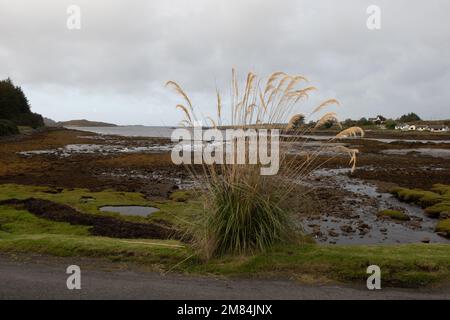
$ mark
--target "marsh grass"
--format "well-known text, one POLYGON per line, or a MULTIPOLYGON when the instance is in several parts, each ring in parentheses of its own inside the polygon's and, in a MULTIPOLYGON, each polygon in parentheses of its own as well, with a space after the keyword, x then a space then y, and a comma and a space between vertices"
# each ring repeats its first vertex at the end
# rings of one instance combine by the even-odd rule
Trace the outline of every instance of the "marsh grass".
MULTIPOLYGON (((307 99, 317 89, 309 84, 305 77, 297 75, 289 75, 283 72, 275 72, 264 82, 252 73, 247 74, 242 91, 234 68, 231 81, 230 116, 227 124, 223 117, 224 111, 221 95, 217 91, 217 120, 210 117, 203 118, 210 122, 212 127, 243 129, 256 127, 270 130, 282 124, 289 135, 279 146, 279 154, 280 168, 277 175, 265 176, 260 174, 261 164, 202 164, 201 168, 187 165, 187 169, 202 188, 204 200, 204 214, 192 223, 192 232, 201 255, 207 259, 225 254, 246 254, 258 251, 265 251, 277 243, 297 241, 298 232, 291 218, 292 210, 283 209, 283 203, 298 190, 298 184, 323 163, 316 161, 324 148, 312 151, 305 156, 288 154, 290 142, 305 143, 302 137, 329 121, 339 124, 336 113, 328 112, 321 116, 314 128, 292 125, 301 115, 306 120, 313 115, 321 112, 330 106, 340 104, 336 99, 328 99, 316 107, 305 117, 298 108, 299 104, 307 99)), ((173 88, 185 102, 176 106, 186 117, 181 124, 191 128, 199 118, 191 101, 180 85, 173 81, 168 81, 166 86, 173 88)), ((341 132, 331 140, 365 134, 359 127, 352 127, 341 132)), ((350 165, 355 168, 357 150, 340 146, 333 149, 338 153, 348 153, 350 157, 350 165)))

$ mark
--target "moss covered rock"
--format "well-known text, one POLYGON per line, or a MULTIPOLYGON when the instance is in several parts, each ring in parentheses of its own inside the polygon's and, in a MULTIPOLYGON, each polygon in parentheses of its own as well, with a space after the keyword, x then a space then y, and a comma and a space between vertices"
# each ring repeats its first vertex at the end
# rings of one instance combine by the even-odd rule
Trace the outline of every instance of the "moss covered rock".
POLYGON ((405 213, 398 210, 383 210, 378 213, 378 217, 385 218, 390 218, 396 220, 402 221, 406 221, 410 220, 410 217, 405 213))
POLYGON ((438 203, 432 206, 426 208, 425 211, 428 215, 437 218, 439 218, 441 214, 448 213, 450 210, 450 201, 448 202, 444 202, 438 203))
POLYGON ((170 199, 177 202, 184 202, 188 201, 191 197, 191 196, 190 192, 186 191, 175 191, 177 192, 173 192, 170 196, 170 199))
POLYGON ((435 192, 418 189, 396 188, 391 192, 398 198, 403 201, 417 204, 424 208, 434 205, 443 201, 444 197, 440 194, 435 192))
POLYGON ((441 219, 437 224, 435 230, 445 236, 450 238, 450 219, 449 215, 450 211, 450 185, 439 184, 435 184, 431 190, 433 191, 427 191, 419 189, 415 189, 397 188, 391 191, 393 194, 401 200, 418 204, 423 207, 427 215, 432 217, 441 219))
POLYGON ((440 232, 441 233, 445 236, 450 238, 450 219, 443 219, 445 220, 440 220, 436 226, 436 232, 440 232))

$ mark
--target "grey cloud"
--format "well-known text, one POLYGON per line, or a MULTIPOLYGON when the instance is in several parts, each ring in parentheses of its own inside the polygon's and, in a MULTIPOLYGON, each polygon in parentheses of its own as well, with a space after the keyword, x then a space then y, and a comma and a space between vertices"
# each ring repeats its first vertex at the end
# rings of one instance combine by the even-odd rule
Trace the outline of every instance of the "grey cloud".
POLYGON ((35 110, 58 120, 81 117, 120 123, 176 124, 182 116, 172 108, 176 98, 162 87, 164 82, 172 78, 183 85, 204 114, 214 113, 213 94, 216 86, 226 91, 232 66, 242 74, 251 70, 263 76, 279 70, 306 75, 321 90, 308 104, 315 104, 321 99, 335 97, 343 103, 339 113, 342 118, 368 116, 380 113, 395 117, 412 110, 427 118, 450 117, 448 81, 450 77, 450 32, 446 15, 450 10, 450 2, 443 0, 420 1, 356 0, 333 1, 291 0, 234 0, 226 1, 196 0, 192 1, 174 0, 143 1, 72 0, 14 1, 0 0, 0 78, 9 77, 26 89, 35 110), (69 32, 66 27, 66 7, 71 4, 80 5, 82 12, 82 30, 69 32), (382 30, 370 32, 366 27, 366 7, 371 4, 380 5, 382 12, 382 30))

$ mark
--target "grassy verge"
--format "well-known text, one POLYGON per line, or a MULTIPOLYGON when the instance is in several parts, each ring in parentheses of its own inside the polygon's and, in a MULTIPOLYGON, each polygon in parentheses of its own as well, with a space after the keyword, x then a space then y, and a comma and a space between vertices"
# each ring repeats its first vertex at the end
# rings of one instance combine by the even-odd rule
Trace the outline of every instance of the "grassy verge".
POLYGON ((144 239, 132 240, 90 236, 88 226, 71 225, 67 223, 50 221, 37 217, 26 211, 0 205, 0 252, 29 252, 47 254, 59 256, 79 256, 107 258, 113 261, 139 262, 159 268, 161 264, 164 268, 183 260, 189 253, 189 248, 176 241, 166 240, 144 239))
MULTIPOLYGON (((25 228, 18 226, 17 221, 12 234, 10 225, 3 220, 0 235, 0 252, 28 252, 67 257, 94 257, 127 264, 141 264, 154 270, 163 271, 173 270, 178 272, 202 275, 212 275, 242 277, 275 278, 292 278, 305 282, 325 282, 330 281, 363 283, 367 277, 366 268, 370 265, 375 264, 381 267, 384 284, 398 286, 419 286, 435 283, 449 282, 450 278, 450 246, 430 244, 378 246, 326 246, 310 244, 275 248, 268 253, 238 257, 226 257, 203 263, 195 256, 190 248, 175 241, 147 240, 127 240, 88 236, 82 234, 86 231, 77 226, 72 226, 61 223, 35 220, 37 232, 47 232, 38 234, 26 232, 31 230, 31 225, 25 228)), ((27 215, 27 212, 16 212, 17 215, 27 215)))
POLYGON ((369 265, 379 265, 382 271, 382 279, 385 284, 401 286, 417 286, 429 284, 435 282, 448 282, 450 278, 450 245, 425 245, 419 244, 409 245, 346 246, 313 245, 292 246, 275 249, 271 252, 240 259, 234 258, 224 259, 197 266, 194 270, 216 274, 237 275, 269 276, 276 277, 282 275, 302 280, 332 280, 346 282, 355 282, 364 283, 367 278, 366 270, 369 265))
MULTIPOLYGON (((201 275, 218 275, 239 277, 291 278, 303 281, 332 281, 365 283, 367 278, 366 269, 369 265, 375 264, 381 266, 383 285, 416 286, 450 281, 450 245, 427 244, 407 245, 353 246, 332 246, 308 244, 277 247, 267 253, 234 257, 228 256, 218 259, 213 259, 206 263, 198 259, 191 248, 177 241, 145 239, 117 239, 93 236, 89 235, 89 227, 41 219, 24 210, 6 206, 0 206, 0 252, 20 253, 36 253, 67 257, 94 257, 124 264, 139 264, 160 271, 172 271, 201 275)), ((33 196, 51 197, 51 200, 68 201, 75 205, 85 208, 88 204, 78 202, 80 195, 86 195, 86 191, 75 190, 52 194, 44 193, 45 189, 35 188, 33 196)), ((110 202, 120 194, 110 191, 105 191, 96 194, 96 201, 110 202)), ((139 194, 124 194, 129 204, 134 204, 133 199, 140 204, 147 203, 139 194)), ((27 191, 34 187, 25 187, 10 185, 0 187, 10 192, 27 191)), ((182 205, 191 208, 187 202, 176 202, 181 208, 169 202, 167 206, 174 205, 173 212, 182 211, 182 205)), ((6 198, 12 195, 0 192, 1 198, 6 198)), ((125 200, 120 197, 115 204, 125 200)), ((96 207, 91 202, 89 206, 96 207)))

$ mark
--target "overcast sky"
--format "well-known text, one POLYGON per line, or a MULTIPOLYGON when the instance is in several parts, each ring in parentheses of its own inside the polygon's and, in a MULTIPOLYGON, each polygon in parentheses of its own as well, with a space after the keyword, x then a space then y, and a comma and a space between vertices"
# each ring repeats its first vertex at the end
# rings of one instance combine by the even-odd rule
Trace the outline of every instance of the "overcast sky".
POLYGON ((336 110, 341 118, 383 115, 394 118, 412 110, 427 119, 450 118, 450 0, 413 1, 409 0, 309 0, 153 0, 149 1, 135 0, 39 0, 0 0, 0 78, 11 77, 15 83, 23 87, 34 111, 56 120, 87 119, 123 124, 176 125, 183 116, 174 107, 177 97, 163 86, 167 80, 176 80, 184 87, 203 114, 214 114, 215 104, 213 95, 216 87, 227 93, 232 67, 236 68, 243 78, 248 71, 264 76, 276 71, 306 75, 319 90, 305 106, 307 110, 322 98, 337 98, 342 104, 336 110), (67 7, 76 3, 81 9, 81 30, 70 30, 66 27, 67 7), (381 8, 381 30, 368 30, 366 8, 373 3, 381 8))

